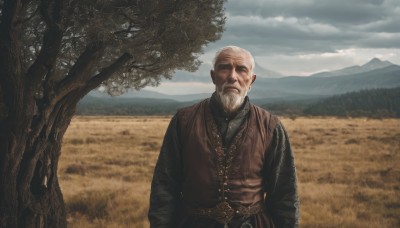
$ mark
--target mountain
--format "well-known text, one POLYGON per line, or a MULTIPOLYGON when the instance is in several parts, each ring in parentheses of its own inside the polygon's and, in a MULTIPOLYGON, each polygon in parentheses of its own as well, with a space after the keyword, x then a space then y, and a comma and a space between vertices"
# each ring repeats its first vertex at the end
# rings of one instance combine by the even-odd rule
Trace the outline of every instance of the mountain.
MULTIPOLYGON (((385 88, 392 88, 400 86, 400 66, 392 64, 391 65, 366 72, 332 77, 310 77, 294 76, 278 78, 274 78, 258 77, 249 93, 250 98, 266 102, 304 100, 323 98, 329 96, 366 89, 385 88)), ((163 99, 167 99, 181 102, 185 102, 199 100, 209 97, 210 93, 189 94, 179 95, 169 95, 146 90, 145 88, 139 91, 131 91, 114 99, 125 98, 140 98, 163 99)), ((97 97, 109 97, 104 93, 96 91, 92 91, 88 96, 97 97)))
POLYGON ((258 79, 254 84, 251 93, 254 96, 258 98, 265 97, 272 91, 278 93, 278 96, 291 95, 285 99, 297 99, 302 96, 320 96, 333 95, 356 91, 364 89, 387 88, 400 87, 400 66, 394 65, 394 64, 387 67, 377 69, 363 73, 362 73, 331 77, 306 77, 294 76, 275 79, 264 79, 266 78, 258 79))
MULTIPOLYGON (((365 90, 327 97, 323 98, 292 101, 282 101, 269 103, 265 103, 265 99, 252 99, 252 103, 259 105, 275 114, 282 115, 304 115, 333 116, 372 117, 376 118, 391 117, 400 118, 400 113, 400 87, 389 89, 375 89, 365 90)), ((180 102, 168 99, 132 98, 115 98, 93 97, 89 95, 84 98, 78 105, 77 110, 77 115, 171 115, 175 114, 177 109, 191 105, 196 101, 186 102, 180 102)))
POLYGON ((394 65, 396 65, 388 61, 382 61, 378 58, 373 58, 367 63, 361 66, 361 67, 364 71, 364 72, 373 70, 383 68, 394 65))
POLYGON ((326 72, 322 72, 311 75, 311 77, 330 77, 347 75, 363 73, 366 72, 391 66, 396 65, 388 61, 382 61, 378 58, 373 58, 368 62, 363 65, 359 66, 357 65, 348 67, 338 70, 326 72))
MULTIPOLYGON (((400 87, 400 66, 394 64, 382 62, 378 59, 374 59, 369 62, 361 66, 364 70, 369 69, 373 69, 366 72, 328 77, 310 77, 294 76, 278 78, 258 77, 248 95, 255 104, 269 104, 287 102, 295 102, 299 103, 324 99, 331 96, 368 89, 389 88, 400 87), (379 67, 385 65, 389 65, 385 67, 379 67)), ((93 91, 80 102, 81 107, 85 108, 85 113, 90 113, 90 104, 96 103, 96 107, 105 105, 111 108, 113 103, 120 105, 118 109, 114 110, 115 114, 121 113, 129 109, 129 113, 140 113, 135 111, 135 107, 142 113, 156 113, 158 109, 163 110, 168 110, 168 113, 172 113, 184 104, 191 104, 199 100, 210 97, 210 93, 189 94, 177 95, 168 95, 143 89, 139 91, 130 91, 120 96, 111 98, 108 94, 97 91, 93 91)), ((207 78, 207 83, 210 83, 210 78, 207 78)))
MULTIPOLYGON (((331 77, 307 77, 295 76, 279 78, 274 78, 258 77, 249 94, 252 102, 272 110, 277 113, 286 113, 297 114, 301 113, 305 106, 331 96, 369 89, 385 89, 400 87, 400 66, 392 64, 386 67, 378 68, 367 72, 331 77)), ((83 98, 78 105, 77 114, 92 115, 166 115, 174 114, 178 108, 190 105, 199 100, 210 97, 210 93, 177 95, 168 95, 143 89, 139 91, 131 91, 118 97, 111 97, 103 92, 93 91, 83 98)), ((373 66, 374 62, 370 62, 369 66, 373 66)), ((363 94, 357 96, 358 98, 363 97, 363 94)), ((320 110, 325 108, 314 108, 320 110)), ((342 99, 346 100, 347 96, 342 99)))

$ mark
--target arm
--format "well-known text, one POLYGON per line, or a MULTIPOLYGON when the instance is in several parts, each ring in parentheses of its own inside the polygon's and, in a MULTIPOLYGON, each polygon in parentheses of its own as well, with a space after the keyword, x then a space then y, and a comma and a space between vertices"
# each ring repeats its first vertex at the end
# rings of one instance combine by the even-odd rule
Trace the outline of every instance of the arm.
POLYGON ((267 192, 267 196, 266 203, 267 211, 271 214, 275 227, 282 228, 290 228, 299 226, 299 201, 297 187, 296 168, 295 170, 294 157, 287 134, 281 123, 278 123, 274 131, 272 140, 267 152, 265 171, 265 188, 267 192))
POLYGON ((177 212, 180 203, 181 195, 181 169, 180 146, 178 135, 178 131, 177 116, 175 115, 172 119, 166 132, 159 156, 156 164, 151 187, 150 206, 148 216, 150 223, 150 227, 155 228, 168 227, 172 227, 178 213, 177 212))

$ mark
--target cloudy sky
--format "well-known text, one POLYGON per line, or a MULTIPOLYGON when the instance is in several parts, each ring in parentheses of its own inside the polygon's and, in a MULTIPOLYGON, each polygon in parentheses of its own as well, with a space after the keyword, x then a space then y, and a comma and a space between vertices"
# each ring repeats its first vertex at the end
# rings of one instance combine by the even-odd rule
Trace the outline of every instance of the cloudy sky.
MULTIPOLYGON (((227 19, 226 24, 226 30, 221 39, 205 48, 205 53, 200 58, 204 63, 197 72, 192 73, 184 72, 177 72, 177 75, 197 78, 202 77, 208 79, 212 59, 216 50, 227 45, 236 45, 246 48, 254 55, 256 63, 263 68, 275 71, 288 76, 306 76, 317 72, 335 70, 354 65, 361 65, 376 57, 400 65, 400 0, 245 0, 228 0, 225 6, 227 19)), ((145 88, 151 90, 171 94, 177 94, 211 92, 213 88, 212 84, 199 82, 185 83, 176 79, 172 81, 164 80, 158 88, 145 88)))

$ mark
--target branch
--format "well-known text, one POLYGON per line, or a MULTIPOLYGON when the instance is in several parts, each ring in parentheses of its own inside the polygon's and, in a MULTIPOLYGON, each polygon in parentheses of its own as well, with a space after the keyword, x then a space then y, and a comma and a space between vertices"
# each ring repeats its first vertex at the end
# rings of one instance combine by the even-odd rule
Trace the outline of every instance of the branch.
POLYGON ((134 57, 129 53, 125 53, 120 57, 113 63, 109 66, 105 68, 98 74, 91 78, 83 90, 83 95, 85 95, 91 91, 92 90, 98 87, 102 82, 107 80, 108 79, 117 71, 131 59, 134 57))
POLYGON ((21 77, 20 73, 21 69, 20 52, 20 40, 18 34, 18 29, 16 23, 18 19, 21 9, 21 2, 18 0, 4 0, 1 10, 0 35, 0 69, 1 73, 0 82, 0 86, 3 91, 3 94, 7 94, 8 99, 5 99, 7 104, 11 109, 15 104, 13 100, 19 92, 23 85, 21 81, 21 77))
MULTIPOLYGON (((71 98, 75 96, 76 102, 85 95, 95 88, 100 85, 100 83, 106 80, 110 77, 119 69, 129 61, 133 57, 129 54, 125 53, 114 62, 92 78, 83 86, 79 88, 70 86, 69 90, 63 90, 61 94, 57 94, 57 98, 52 100, 52 105, 47 105, 40 118, 37 125, 32 130, 31 136, 29 142, 32 144, 28 146, 31 147, 35 141, 36 142, 45 125, 49 125, 49 116, 60 108, 63 100, 65 101, 70 100, 71 104, 71 108, 75 108, 76 103, 72 102, 71 98)), ((46 134, 49 134, 48 130, 46 130, 46 134)))
POLYGON ((153 73, 158 69, 156 68, 151 69, 151 67, 155 66, 161 62, 160 58, 159 58, 157 59, 153 62, 149 64, 143 64, 139 65, 131 64, 129 67, 140 70, 148 72, 153 73))
POLYGON ((35 89, 41 82, 49 71, 55 66, 56 58, 61 48, 61 43, 64 30, 60 27, 61 19, 61 9, 62 7, 60 2, 56 1, 52 3, 46 0, 42 0, 40 6, 40 11, 43 18, 47 25, 47 28, 44 35, 43 40, 43 44, 41 49, 34 63, 30 67, 27 72, 26 76, 29 80, 29 84, 32 89, 35 89))
POLYGON ((70 70, 67 76, 60 82, 56 88, 55 93, 56 97, 56 101, 60 99, 70 92, 83 85, 91 76, 91 72, 94 66, 100 57, 101 52, 104 48, 104 44, 101 42, 95 42, 88 45, 83 53, 79 57, 72 68, 70 70))
MULTIPOLYGON (((96 55, 100 55, 98 53, 100 48, 101 47, 97 46, 101 44, 93 44, 88 46, 84 52, 80 56, 73 67, 71 69, 69 75, 65 78, 57 85, 55 89, 48 85, 49 84, 48 79, 50 78, 46 78, 44 87, 45 89, 45 94, 44 99, 39 107, 41 112, 40 119, 37 120, 39 124, 35 125, 32 129, 31 138, 30 142, 35 142, 47 120, 53 109, 59 102, 62 99, 69 93, 84 85, 84 76, 91 75, 90 72, 92 70, 93 66, 97 59, 96 55)), ((51 70, 48 74, 52 75, 51 70)))

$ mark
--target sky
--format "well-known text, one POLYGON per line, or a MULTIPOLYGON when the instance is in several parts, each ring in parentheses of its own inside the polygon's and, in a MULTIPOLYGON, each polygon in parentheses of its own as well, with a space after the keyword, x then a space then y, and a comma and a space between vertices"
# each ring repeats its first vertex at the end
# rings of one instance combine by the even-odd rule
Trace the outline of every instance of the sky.
MULTIPOLYGON (((177 77, 171 81, 163 80, 158 88, 147 87, 145 89, 169 94, 206 93, 214 91, 209 74, 214 53, 219 49, 228 45, 234 45, 242 47, 250 51, 254 57, 259 69, 263 68, 277 72, 287 76, 307 76, 318 72, 335 70, 355 65, 361 65, 376 57, 382 60, 387 60, 400 66, 400 0, 245 0, 228 0, 225 5, 226 22, 225 31, 220 40, 205 47, 204 52, 199 58, 203 63, 197 72, 176 72, 177 77), (202 82, 179 82, 179 76, 202 78, 202 82)), ((254 71, 257 75, 257 66, 254 71)))

